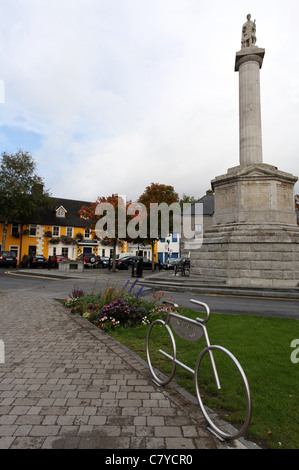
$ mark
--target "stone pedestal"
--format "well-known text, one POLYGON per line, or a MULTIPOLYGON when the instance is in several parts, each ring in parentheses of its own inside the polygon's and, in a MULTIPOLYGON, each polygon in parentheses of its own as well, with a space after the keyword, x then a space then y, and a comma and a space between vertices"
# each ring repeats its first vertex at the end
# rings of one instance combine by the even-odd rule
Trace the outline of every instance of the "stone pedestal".
POLYGON ((291 288, 298 287, 299 279, 299 227, 294 225, 274 224, 234 224, 222 226, 215 226, 207 231, 200 250, 191 251, 191 274, 199 276, 199 279, 208 279, 214 282, 224 282, 228 285, 235 286, 274 287, 287 287, 291 288))
POLYGON ((266 164, 251 164, 253 165, 235 167, 228 170, 227 174, 216 177, 211 183, 215 196, 215 209, 213 223, 214 225, 238 223, 255 224, 273 223, 290 224, 296 224, 296 218, 294 204, 294 186, 298 178, 290 174, 280 171, 276 167, 266 164))
POLYGON ((66 272, 72 272, 74 271, 79 272, 83 272, 84 270, 84 265, 81 261, 77 262, 78 261, 64 262, 63 261, 58 264, 59 270, 59 271, 66 272))

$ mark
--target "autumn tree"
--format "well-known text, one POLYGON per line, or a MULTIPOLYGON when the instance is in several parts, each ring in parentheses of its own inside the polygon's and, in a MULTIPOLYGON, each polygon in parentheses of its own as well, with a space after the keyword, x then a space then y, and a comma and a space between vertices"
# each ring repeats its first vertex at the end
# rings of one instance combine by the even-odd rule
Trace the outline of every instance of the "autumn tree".
POLYGON ((50 199, 48 192, 36 188, 43 188, 43 183, 41 178, 36 172, 36 164, 31 155, 25 151, 20 150, 14 154, 2 153, 0 163, 0 214, 4 222, 2 242, 2 249, 5 250, 6 237, 8 224, 10 222, 21 223, 21 229, 23 225, 29 223, 31 218, 37 215, 43 207, 49 207, 50 199))
MULTIPOLYGON (((146 236, 140 237, 140 241, 151 246, 152 254, 152 270, 154 270, 154 248, 157 241, 166 236, 173 231, 175 209, 180 211, 179 201, 179 197, 172 186, 156 183, 151 183, 151 185, 147 186, 142 195, 138 198, 138 202, 142 204, 146 209, 147 216, 143 221, 146 225, 146 236), (163 218, 162 204, 169 209, 171 205, 176 203, 174 211, 170 211, 167 215, 169 216, 166 230, 163 218), (152 225, 155 218, 156 220, 154 230, 152 225)), ((175 215, 178 215, 177 211, 175 215)))
POLYGON ((91 226, 95 231, 96 236, 100 239, 101 243, 111 246, 113 250, 112 260, 112 270, 115 271, 116 249, 117 246, 128 240, 127 230, 127 225, 132 217, 128 215, 128 207, 131 202, 127 202, 117 195, 113 195, 106 197, 98 197, 95 203, 92 203, 90 207, 84 206, 80 209, 79 214, 81 217, 91 222, 91 226))

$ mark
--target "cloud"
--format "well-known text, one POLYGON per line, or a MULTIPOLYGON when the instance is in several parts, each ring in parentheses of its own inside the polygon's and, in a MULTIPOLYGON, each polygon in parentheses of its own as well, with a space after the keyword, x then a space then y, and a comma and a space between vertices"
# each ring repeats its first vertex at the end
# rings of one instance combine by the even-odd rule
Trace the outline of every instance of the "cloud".
MULTIPOLYGON (((38 169, 54 196, 94 200, 97 196, 115 193, 127 194, 129 199, 137 198, 151 181, 172 184, 178 192, 201 197, 210 186, 210 180, 238 164, 238 75, 234 71, 235 52, 240 48, 241 28, 247 14, 242 3, 235 0, 209 2, 189 0, 72 0, 13 0, 2 0, 6 12, 0 32, 0 42, 6 46, 0 52, 6 101, 0 105, 0 144, 11 149, 27 145, 38 165, 38 169)), ((258 46, 267 48, 261 76, 262 112, 264 161, 296 175, 298 142, 298 88, 299 62, 294 38, 299 8, 297 1, 285 0, 283 9, 277 2, 252 0, 250 7, 252 15, 257 21, 258 46)))

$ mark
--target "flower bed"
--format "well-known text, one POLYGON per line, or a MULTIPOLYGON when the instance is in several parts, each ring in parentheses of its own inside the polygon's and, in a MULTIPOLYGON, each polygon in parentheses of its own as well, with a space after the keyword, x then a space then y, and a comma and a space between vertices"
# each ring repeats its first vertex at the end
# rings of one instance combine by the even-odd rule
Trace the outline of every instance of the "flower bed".
POLYGON ((131 287, 129 291, 126 291, 129 281, 126 284, 125 288, 120 290, 114 287, 108 286, 104 292, 97 295, 92 294, 86 295, 82 290, 75 288, 68 298, 64 300, 64 305, 68 308, 70 308, 72 313, 77 313, 90 321, 99 328, 105 331, 113 330, 120 327, 125 328, 130 328, 135 326, 149 323, 163 314, 167 312, 167 307, 162 306, 157 303, 163 295, 158 296, 154 294, 152 300, 146 300, 140 297, 143 287, 140 288, 137 293, 132 292, 138 280, 136 280, 131 287))

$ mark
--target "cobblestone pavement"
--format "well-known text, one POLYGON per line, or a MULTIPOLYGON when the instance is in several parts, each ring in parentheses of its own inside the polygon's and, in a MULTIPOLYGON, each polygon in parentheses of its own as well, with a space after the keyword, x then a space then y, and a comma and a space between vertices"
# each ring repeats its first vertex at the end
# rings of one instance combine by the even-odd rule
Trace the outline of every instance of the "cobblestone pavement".
POLYGON ((175 388, 170 386, 160 389, 151 382, 146 364, 125 348, 82 318, 71 314, 61 305, 48 298, 23 291, 0 293, 0 338, 5 344, 5 362, 0 365, 0 449, 81 449, 208 449, 239 448, 243 446, 239 441, 228 444, 220 441, 207 431, 199 408, 175 388))

